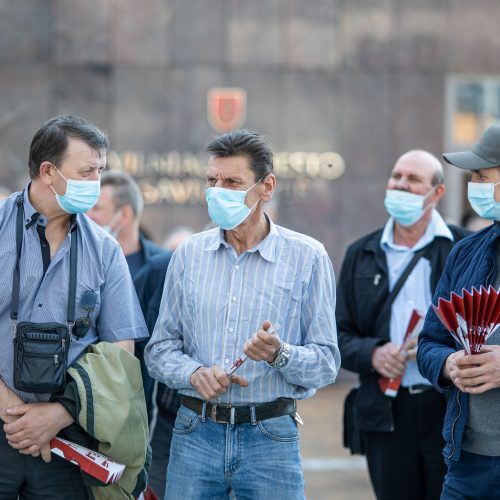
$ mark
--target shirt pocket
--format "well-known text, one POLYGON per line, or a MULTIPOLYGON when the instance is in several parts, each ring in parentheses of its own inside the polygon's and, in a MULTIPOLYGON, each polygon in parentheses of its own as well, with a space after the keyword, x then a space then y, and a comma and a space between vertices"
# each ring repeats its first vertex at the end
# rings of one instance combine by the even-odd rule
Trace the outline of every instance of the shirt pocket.
POLYGON ((360 296, 364 297, 369 296, 373 296, 373 294, 379 292, 385 284, 385 279, 381 273, 374 273, 370 274, 356 274, 354 277, 354 289, 356 296, 360 296))

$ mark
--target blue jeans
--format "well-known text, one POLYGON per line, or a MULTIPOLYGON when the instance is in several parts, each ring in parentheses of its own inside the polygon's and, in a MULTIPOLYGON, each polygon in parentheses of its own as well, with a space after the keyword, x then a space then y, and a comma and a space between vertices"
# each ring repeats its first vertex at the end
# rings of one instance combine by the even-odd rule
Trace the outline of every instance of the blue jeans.
POLYGON ((304 500, 304 486, 299 449, 299 436, 296 422, 288 415, 255 422, 235 425, 216 423, 181 405, 174 426, 167 477, 165 500, 191 500, 228 499, 230 490, 234 492, 237 500, 304 500))
POLYGON ((448 471, 445 477, 441 500, 500 500, 500 457, 494 457, 479 455, 462 450, 458 462, 448 461, 448 471))

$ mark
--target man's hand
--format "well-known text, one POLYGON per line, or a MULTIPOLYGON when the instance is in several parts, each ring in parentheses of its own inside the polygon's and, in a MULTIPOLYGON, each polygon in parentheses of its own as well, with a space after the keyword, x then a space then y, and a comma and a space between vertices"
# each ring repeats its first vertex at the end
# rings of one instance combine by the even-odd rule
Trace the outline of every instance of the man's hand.
POLYGON ((261 329, 260 329, 254 334, 250 340, 245 343, 244 350, 245 354, 251 359, 255 361, 265 361, 271 364, 275 359, 281 347, 281 341, 277 334, 268 333, 267 331, 271 326, 271 322, 267 320, 263 322, 261 329))
POLYGON ((485 392, 493 388, 500 387, 500 346, 496 345, 484 345, 480 354, 471 355, 467 355, 462 351, 451 354, 447 359, 442 373, 449 378, 461 391, 472 394, 477 394, 485 392))
POLYGON ((6 409, 19 405, 23 405, 24 401, 20 398, 11 390, 6 386, 4 382, 0 378, 0 416, 1 420, 5 423, 10 423, 15 421, 19 417, 7 414, 6 409))
POLYGON ((411 338, 404 344, 403 349, 406 353, 407 360, 415 361, 418 347, 418 340, 416 337, 412 337, 414 338, 411 338))
POLYGON ((12 447, 19 450, 23 454, 29 454, 35 456, 41 454, 44 461, 50 462, 51 458, 49 441, 56 436, 59 431, 72 423, 73 419, 60 403, 31 403, 10 408, 6 410, 7 414, 13 416, 18 417, 17 420, 11 423, 5 424, 3 428, 6 434, 7 440, 12 447))
POLYGON ((206 401, 214 400, 226 392, 231 383, 235 383, 243 387, 247 387, 250 383, 242 377, 235 375, 228 376, 224 370, 218 366, 213 366, 211 367, 201 367, 192 374, 189 381, 201 397, 206 401))
POLYGON ((406 366, 406 358, 399 350, 398 346, 391 342, 389 342, 381 346, 376 347, 372 354, 372 358, 371 359, 373 368, 384 377, 389 378, 394 378, 403 374, 406 366))

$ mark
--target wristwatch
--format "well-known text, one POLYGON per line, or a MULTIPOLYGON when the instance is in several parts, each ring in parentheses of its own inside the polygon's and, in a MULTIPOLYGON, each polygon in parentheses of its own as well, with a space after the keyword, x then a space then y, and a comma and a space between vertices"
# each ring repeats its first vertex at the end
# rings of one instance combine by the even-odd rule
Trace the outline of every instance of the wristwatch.
POLYGON ((287 366, 291 355, 291 352, 289 348, 289 345, 283 342, 281 347, 275 359, 272 363, 266 363, 271 367, 280 370, 287 366))

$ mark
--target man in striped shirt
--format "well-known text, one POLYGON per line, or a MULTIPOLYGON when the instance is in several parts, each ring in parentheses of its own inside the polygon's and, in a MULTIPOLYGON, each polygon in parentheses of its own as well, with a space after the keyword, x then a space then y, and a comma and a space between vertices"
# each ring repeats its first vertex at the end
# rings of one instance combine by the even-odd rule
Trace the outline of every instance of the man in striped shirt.
POLYGON ((207 195, 208 211, 217 228, 192 236, 177 249, 168 268, 158 322, 146 352, 146 362, 152 375, 183 394, 182 404, 175 422, 165 499, 227 498, 231 489, 239 500, 249 498, 302 499, 304 495, 297 426, 296 400, 312 396, 318 388, 334 382, 340 363, 335 322, 335 281, 332 265, 322 244, 311 238, 275 225, 264 212, 263 204, 272 198, 276 184, 270 147, 258 133, 238 130, 220 136, 208 145, 207 195), (249 359, 232 375, 233 362, 244 353, 249 359))
POLYGON ((102 341, 111 342, 133 353, 135 340, 147 337, 147 330, 123 253, 115 240, 83 214, 95 203, 99 195, 100 177, 105 165, 109 143, 104 133, 87 121, 73 116, 58 116, 46 122, 36 133, 31 144, 29 158, 30 182, 21 193, 15 193, 0 203, 0 327, 0 426, 0 498, 77 500, 90 498, 78 468, 59 457, 51 457, 49 440, 77 419, 77 404, 69 398, 60 398, 55 402, 50 402, 52 394, 35 386, 39 377, 47 377, 53 365, 64 365, 64 356, 41 356, 43 336, 35 332, 38 348, 31 344, 31 355, 23 365, 34 380, 19 387, 15 380, 14 353, 15 310, 19 327, 29 322, 37 328, 71 325, 68 343, 64 343, 68 366, 77 361, 89 345, 102 341), (12 284, 17 264, 19 271, 19 295, 12 284), (76 266, 76 285, 72 286, 70 277, 72 264, 76 266), (16 253, 16 241, 23 243, 16 253))

